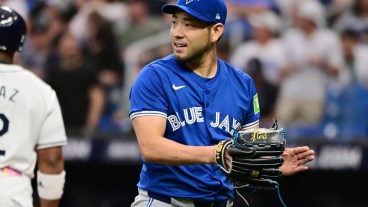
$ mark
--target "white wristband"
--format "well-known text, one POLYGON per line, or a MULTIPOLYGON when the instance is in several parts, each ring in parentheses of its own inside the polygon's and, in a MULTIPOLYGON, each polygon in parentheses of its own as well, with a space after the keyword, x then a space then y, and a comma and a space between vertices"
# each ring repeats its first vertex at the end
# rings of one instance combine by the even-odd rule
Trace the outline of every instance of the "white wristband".
POLYGON ((63 193, 63 190, 65 182, 65 175, 66 175, 65 171, 63 171, 59 174, 47 174, 40 172, 42 171, 37 171, 37 187, 38 193, 40 198, 48 200, 56 200, 61 198, 63 193))

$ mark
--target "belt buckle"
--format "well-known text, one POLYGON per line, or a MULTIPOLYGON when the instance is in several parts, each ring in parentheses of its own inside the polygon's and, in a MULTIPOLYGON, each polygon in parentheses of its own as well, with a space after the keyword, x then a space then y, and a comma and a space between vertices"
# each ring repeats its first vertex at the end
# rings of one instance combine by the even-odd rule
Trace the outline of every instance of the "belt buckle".
POLYGON ((5 167, 1 169, 3 173, 3 175, 8 176, 14 176, 19 177, 23 174, 22 173, 10 167, 5 167))

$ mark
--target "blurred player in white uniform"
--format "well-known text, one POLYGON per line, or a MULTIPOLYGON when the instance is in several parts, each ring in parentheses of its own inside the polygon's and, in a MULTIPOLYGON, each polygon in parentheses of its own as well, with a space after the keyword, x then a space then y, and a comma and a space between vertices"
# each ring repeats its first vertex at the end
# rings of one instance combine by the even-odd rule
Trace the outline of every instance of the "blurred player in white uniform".
POLYGON ((55 207, 59 206, 60 198, 62 197, 65 179, 64 161, 62 153, 62 146, 67 144, 64 125, 58 100, 56 95, 52 88, 46 84, 32 73, 22 67, 13 64, 13 60, 15 52, 21 52, 26 33, 26 25, 24 19, 16 12, 8 7, 0 5, 0 207, 33 207, 33 192, 31 181, 37 173, 37 187, 41 207, 55 207), (37 163, 37 172, 35 173, 36 167, 37 163))

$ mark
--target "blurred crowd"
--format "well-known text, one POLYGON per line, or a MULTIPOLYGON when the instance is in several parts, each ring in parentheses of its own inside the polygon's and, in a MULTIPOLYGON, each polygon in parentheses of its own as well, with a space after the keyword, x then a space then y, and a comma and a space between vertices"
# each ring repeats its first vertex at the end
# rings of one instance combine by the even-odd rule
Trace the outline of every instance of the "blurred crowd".
MULTIPOLYGON (((219 57, 246 72, 253 77, 257 88, 261 110, 261 127, 270 127, 275 117, 279 122, 279 126, 286 129, 290 139, 305 138, 327 138, 333 140, 342 140, 363 139, 368 137, 368 0, 225 0, 228 6, 228 15, 223 36, 219 43, 219 57)), ((169 16, 161 13, 161 5, 168 3, 175 3, 175 0, 4 0, 3 4, 11 6, 27 19, 28 33, 23 52, 17 55, 16 62, 32 71, 48 83, 55 89, 59 98, 68 135, 87 137, 121 137, 132 130, 127 112, 128 107, 127 94, 133 80, 143 65, 157 58, 163 57, 171 53, 168 30, 171 24, 169 16), (140 46, 147 49, 133 50, 140 46), (137 61, 135 65, 130 64, 133 59, 137 61)))

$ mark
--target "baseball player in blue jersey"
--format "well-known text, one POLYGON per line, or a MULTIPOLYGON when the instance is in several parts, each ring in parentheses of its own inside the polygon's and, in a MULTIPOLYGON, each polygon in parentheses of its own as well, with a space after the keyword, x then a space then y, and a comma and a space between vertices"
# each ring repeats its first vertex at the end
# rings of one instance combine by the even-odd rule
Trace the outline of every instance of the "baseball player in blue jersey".
MULTIPOLYGON (((232 136, 235 130, 240 126, 244 129, 257 128, 260 116, 260 111, 256 89, 250 76, 240 70, 217 58, 216 46, 223 33, 227 12, 226 6, 223 0, 180 0, 175 4, 168 4, 161 7, 164 13, 172 14, 172 23, 170 35, 173 50, 173 54, 150 63, 143 68, 132 87, 130 95, 131 104, 129 113, 137 138, 143 161, 138 188, 139 193, 132 205, 134 207, 157 206, 157 207, 180 206, 190 207, 215 206, 221 207, 232 206, 232 201, 234 197, 233 190, 229 180, 216 164, 215 155, 216 146, 220 141, 232 136)), ((283 154, 284 164, 280 169, 284 175, 291 175, 309 168, 304 165, 314 159, 314 152, 305 146, 294 148, 287 148, 283 154)))

